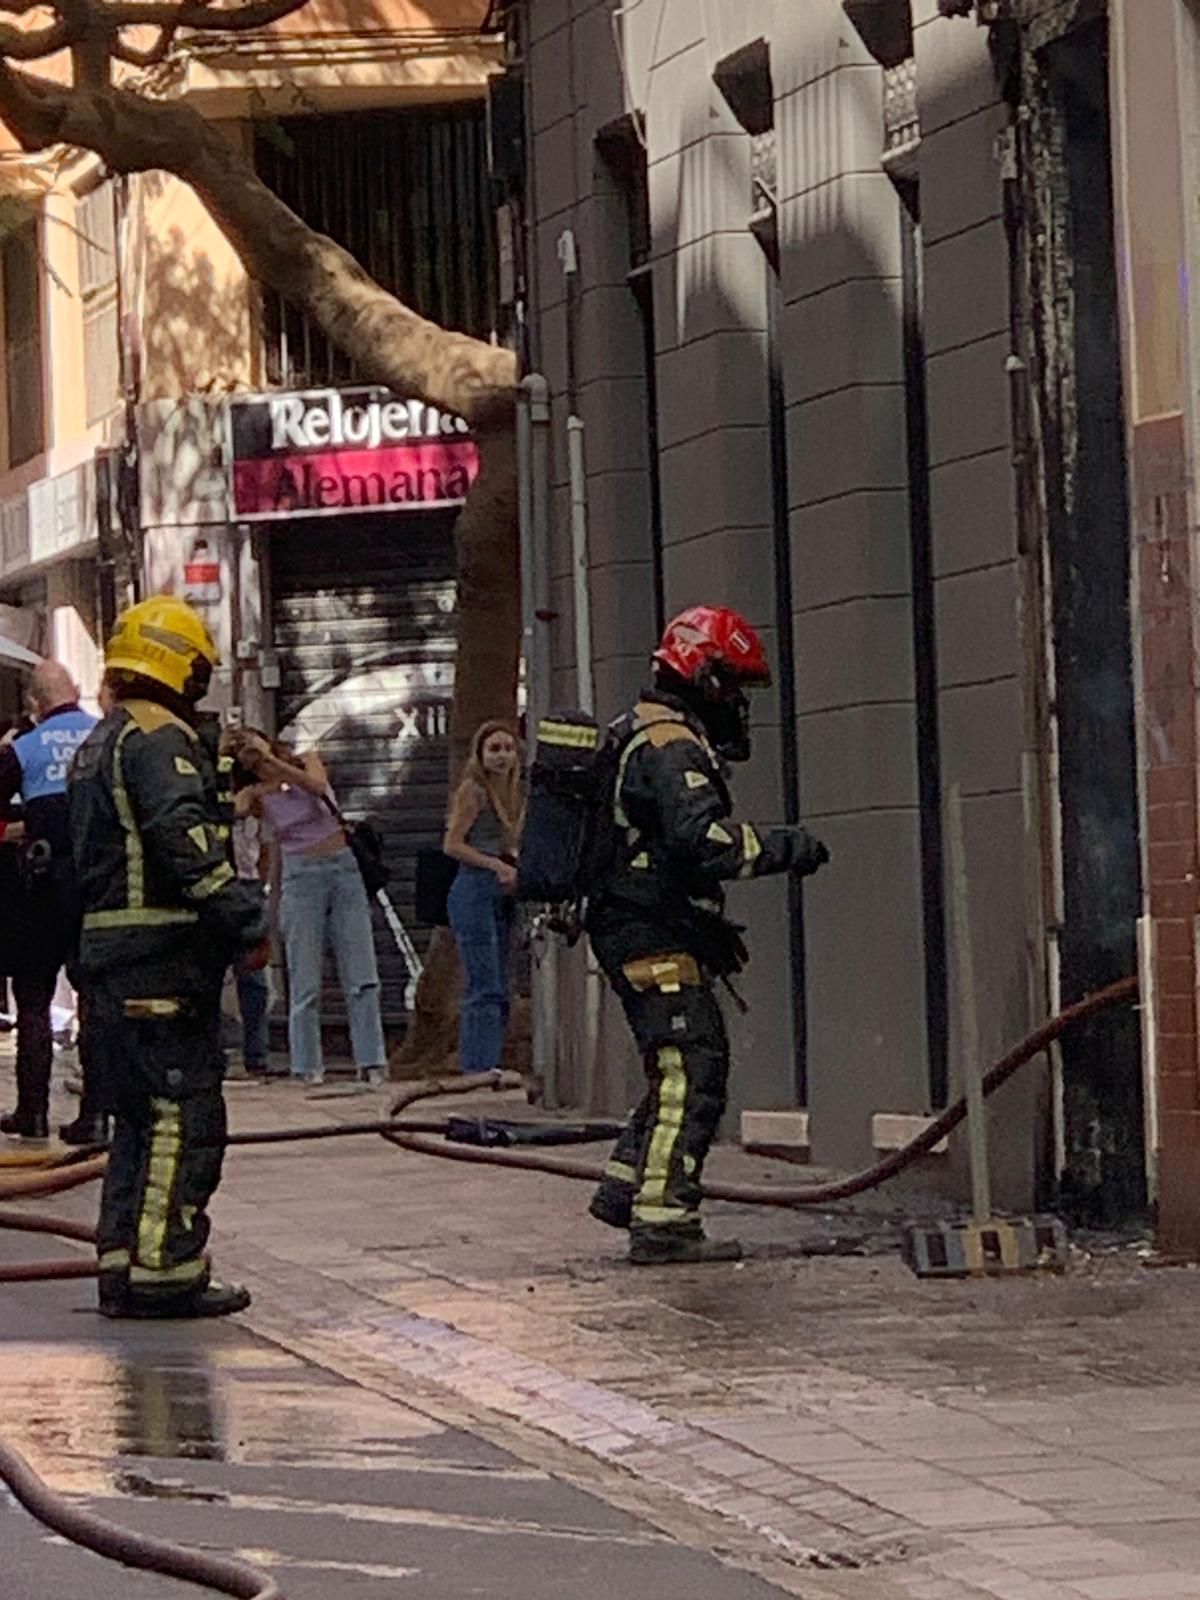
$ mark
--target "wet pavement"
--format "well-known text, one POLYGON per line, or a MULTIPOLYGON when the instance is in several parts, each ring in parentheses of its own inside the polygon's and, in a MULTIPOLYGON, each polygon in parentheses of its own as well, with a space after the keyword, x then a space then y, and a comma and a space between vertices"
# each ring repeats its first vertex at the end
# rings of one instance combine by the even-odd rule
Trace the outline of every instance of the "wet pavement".
MULTIPOLYGON (((652 1582, 663 1597, 802 1595, 808 1600, 1164 1600, 1200 1596, 1200 1272, 1148 1272, 1136 1248, 1077 1250, 1065 1275, 958 1283, 916 1282, 892 1250, 900 1201, 885 1195, 876 1212, 711 1209, 714 1234, 740 1233, 754 1248, 743 1265, 634 1272, 623 1260, 623 1240, 586 1218, 587 1187, 408 1155, 373 1138, 231 1152, 214 1211, 218 1265, 253 1288, 255 1304, 237 1328, 112 1330, 70 1310, 87 1299, 80 1285, 0 1298, 0 1402, 48 1441, 48 1469, 142 1527, 169 1525, 227 1548, 266 1551, 294 1596, 358 1594, 558 1596, 563 1554, 571 1561, 569 1593, 589 1599, 652 1582), (100 1383, 113 1443, 89 1452, 72 1417, 90 1392, 71 1363, 114 1352, 125 1379, 100 1383), (148 1454, 142 1417, 197 1416, 187 1454, 148 1454), (51 1348, 68 1364, 63 1383, 29 1389, 51 1348)), ((230 1086, 235 1127, 301 1127, 380 1114, 388 1093, 308 1095, 286 1083, 230 1086)), ((172 1588, 106 1574, 86 1588, 93 1600, 172 1588)), ((766 1175, 763 1164, 721 1148, 713 1166, 722 1179, 766 1175)), ((22 1521, 21 1551, 59 1555, 22 1521)), ((0 1258, 33 1243, 0 1234, 0 1258)), ((80 1574, 51 1592, 83 1599, 80 1574)), ((478 1109, 520 1111, 491 1097, 478 1109)))
MULTIPOLYGON (((67 1283, 0 1288, 0 1429, 51 1485, 128 1528, 239 1555, 273 1569, 287 1600, 373 1600, 377 1596, 448 1600, 560 1600, 569 1569, 569 1592, 580 1600, 602 1600, 649 1585, 653 1593, 699 1600, 768 1600, 780 1590, 670 1536, 485 1439, 325 1371, 234 1324, 160 1325, 106 1323, 90 1311, 91 1285, 67 1283)), ((172 1580, 133 1573, 66 1545, 5 1498, 0 1500, 4 1600, 167 1600, 201 1592, 172 1580)), ((39 1240, 0 1233, 0 1260, 30 1259, 46 1253, 39 1240)))

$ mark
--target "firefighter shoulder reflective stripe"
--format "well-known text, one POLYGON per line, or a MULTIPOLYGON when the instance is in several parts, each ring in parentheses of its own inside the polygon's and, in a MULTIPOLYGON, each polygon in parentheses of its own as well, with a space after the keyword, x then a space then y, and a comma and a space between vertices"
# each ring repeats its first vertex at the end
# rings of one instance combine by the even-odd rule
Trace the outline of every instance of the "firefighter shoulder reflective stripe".
POLYGON ((658 749, 674 741, 689 740, 699 744, 699 740, 680 714, 652 703, 639 703, 635 713, 635 730, 620 752, 614 789, 613 806, 614 817, 619 826, 626 829, 632 826, 622 804, 621 798, 629 763, 633 755, 647 743, 658 749))
POLYGON ((120 929, 192 925, 198 921, 198 913, 193 910, 139 906, 120 909, 104 910, 85 913, 82 924, 84 931, 108 931, 120 929))
POLYGON ((178 1171, 182 1139, 182 1119, 180 1105, 171 1099, 155 1098, 152 1102, 152 1127, 144 1190, 138 1223, 137 1265, 157 1271, 162 1271, 165 1245, 178 1171))
POLYGON ((686 1207, 668 1205, 666 1196, 671 1164, 683 1125, 687 1094, 687 1080, 682 1052, 675 1045, 659 1048, 657 1059, 659 1074, 656 1120, 648 1148, 641 1187, 635 1201, 634 1220, 643 1223, 658 1223, 677 1220, 688 1215, 686 1207))

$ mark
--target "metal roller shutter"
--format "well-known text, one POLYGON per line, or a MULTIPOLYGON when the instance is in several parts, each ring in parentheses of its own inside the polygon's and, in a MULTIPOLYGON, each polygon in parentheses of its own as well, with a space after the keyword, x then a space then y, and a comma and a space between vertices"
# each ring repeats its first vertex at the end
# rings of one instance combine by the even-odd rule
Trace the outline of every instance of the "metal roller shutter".
MULTIPOLYGON (((454 512, 414 512, 294 521, 274 531, 271 550, 273 629, 281 676, 277 705, 278 728, 302 748, 319 747, 343 810, 353 820, 368 815, 382 828, 394 877, 389 895, 422 952, 430 931, 416 927, 414 913, 415 862, 417 847, 441 841, 447 798, 447 733, 454 660, 454 512)), ((406 969, 380 911, 375 907, 376 944, 382 975, 385 1025, 392 1036, 404 1026, 406 969)), ((323 1015, 326 1023, 344 1027, 345 1009, 330 962, 323 1015)))

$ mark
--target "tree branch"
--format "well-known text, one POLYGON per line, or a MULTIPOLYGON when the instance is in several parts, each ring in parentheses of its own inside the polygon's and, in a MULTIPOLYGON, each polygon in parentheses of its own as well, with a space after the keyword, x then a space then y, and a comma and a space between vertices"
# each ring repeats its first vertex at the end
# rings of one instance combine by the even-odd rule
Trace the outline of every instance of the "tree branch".
POLYGON ((217 9, 213 0, 114 0, 102 6, 106 21, 118 28, 141 25, 164 27, 181 27, 199 31, 247 31, 264 28, 303 8, 310 0, 248 0, 236 8, 217 9))
POLYGON ((118 38, 111 44, 111 54, 113 59, 140 69, 158 65, 167 59, 174 44, 177 34, 177 28, 173 25, 162 28, 155 44, 145 49, 140 49, 126 43, 118 38))
POLYGON ((13 60, 28 61, 45 58, 73 45, 79 37, 78 30, 66 20, 59 20, 41 28, 24 30, 0 23, 0 56, 13 60))
POLYGON ((460 415, 477 429, 510 425, 515 405, 516 365, 512 352, 430 323, 379 286, 346 249, 306 224, 262 181, 248 157, 187 103, 148 100, 132 92, 109 86, 93 90, 51 85, 0 61, 0 116, 28 152, 61 142, 96 152, 114 173, 165 170, 191 185, 226 235, 251 276, 307 313, 368 379, 460 415))

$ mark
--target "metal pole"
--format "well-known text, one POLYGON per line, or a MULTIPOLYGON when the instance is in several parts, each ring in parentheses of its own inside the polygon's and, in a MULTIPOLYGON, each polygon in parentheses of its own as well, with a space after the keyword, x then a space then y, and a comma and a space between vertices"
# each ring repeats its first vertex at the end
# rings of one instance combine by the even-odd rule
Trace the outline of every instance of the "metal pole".
POLYGON ((953 923, 959 994, 960 1050, 967 1110, 968 1140, 974 1220, 981 1224, 990 1221, 992 1213, 985 1105, 983 1087, 970 922, 970 913, 961 789, 956 782, 949 789, 947 813, 953 923))
POLYGON ((588 561, 588 539, 586 481, 584 457, 584 423, 576 416, 570 416, 567 422, 574 594, 575 646, 579 709, 591 715, 596 711, 592 654, 591 612, 588 561))
MULTIPOLYGON (((531 748, 536 738, 538 723, 550 705, 551 687, 548 586, 549 580, 548 532, 550 403, 547 381, 536 373, 525 378, 520 387, 518 414, 519 500, 527 733, 531 748)), ((535 1081, 541 1083, 547 1104, 557 1104, 557 1030, 558 994, 557 947, 554 939, 534 926, 531 999, 532 1064, 535 1081)))
MULTIPOLYGON (((577 698, 579 709, 590 715, 595 715, 595 687, 593 666, 588 547, 587 503, 584 446, 585 427, 581 419, 573 415, 568 418, 568 462, 570 490, 577 698)), ((583 1046, 582 1053, 585 1108, 593 1109, 602 988, 600 971, 589 944, 585 957, 583 1046)))

